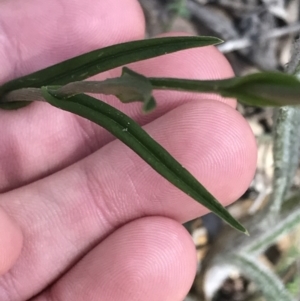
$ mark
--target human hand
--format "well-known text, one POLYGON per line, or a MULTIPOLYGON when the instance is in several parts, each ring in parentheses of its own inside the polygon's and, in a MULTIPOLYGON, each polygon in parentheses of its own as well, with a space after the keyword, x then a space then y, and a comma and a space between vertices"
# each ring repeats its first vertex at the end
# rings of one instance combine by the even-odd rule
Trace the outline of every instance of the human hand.
MULTIPOLYGON (((0 111, 1 142, 0 149, 0 288, 0 301, 32 300, 36 301, 151 300, 182 300, 192 284, 196 267, 195 249, 190 236, 180 224, 208 212, 207 210, 174 187, 154 171, 132 151, 97 125, 44 103, 33 103, 28 107, 15 111, 0 111)), ((181 92, 159 91, 155 93, 159 108, 149 115, 142 115, 140 104, 123 104, 113 97, 105 96, 100 97, 123 111, 136 120, 225 205, 237 199, 247 188, 253 176, 256 162, 255 140, 246 122, 235 110, 236 102, 230 99, 226 100, 214 95, 196 94, 181 92)), ((142 11, 136 0, 54 0, 50 1, 30 0, 0 1, 0 60, 1 64, 0 83, 24 75, 82 53, 113 44, 144 38, 144 21, 142 11)), ((232 70, 224 57, 213 46, 175 53, 130 65, 133 70, 149 76, 164 76, 185 78, 212 79, 233 76, 232 70)), ((99 79, 116 76, 121 73, 120 68, 95 76, 99 79)))

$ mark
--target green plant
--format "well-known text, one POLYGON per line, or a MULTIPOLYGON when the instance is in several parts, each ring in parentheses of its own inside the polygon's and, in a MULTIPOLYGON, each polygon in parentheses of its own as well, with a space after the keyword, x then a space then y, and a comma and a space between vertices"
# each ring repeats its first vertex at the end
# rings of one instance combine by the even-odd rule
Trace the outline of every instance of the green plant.
MULTIPOLYGON (((245 233, 245 228, 231 216, 225 208, 178 162, 160 145, 155 141, 132 119, 113 107, 85 93, 98 93, 115 95, 124 103, 138 101, 142 102, 142 112, 147 113, 155 108, 156 102, 151 92, 156 89, 168 89, 220 94, 225 97, 235 97, 242 103, 258 106, 279 106, 275 134, 275 171, 273 195, 266 209, 246 224, 253 236, 249 239, 239 233, 230 231, 226 238, 239 247, 232 253, 232 247, 225 244, 224 252, 217 257, 212 251, 207 266, 221 262, 231 263, 242 268, 260 287, 268 300, 294 300, 274 273, 259 264, 255 258, 282 234, 295 228, 300 222, 299 195, 285 202, 288 192, 290 188, 299 158, 300 140, 295 137, 300 128, 300 110, 297 106, 300 102, 299 59, 299 52, 294 55, 294 66, 290 68, 289 74, 266 72, 223 80, 206 81, 166 78, 148 78, 124 67, 121 77, 110 79, 100 82, 84 80, 96 74, 130 63, 189 48, 218 44, 221 40, 211 37, 173 37, 131 42, 103 48, 68 60, 58 64, 3 84, 0 88, 0 108, 8 110, 20 109, 34 101, 44 101, 55 107, 68 111, 93 121, 109 131, 134 151, 167 180, 216 214, 234 228, 245 233)), ((288 288, 293 292, 299 277, 288 288)))
POLYGON ((186 5, 186 0, 174 0, 170 3, 169 3, 167 7, 169 11, 173 13, 176 16, 180 16, 184 18, 188 18, 190 17, 190 13, 186 5))
POLYGON ((167 89, 217 93, 226 97, 237 97, 241 102, 256 105, 279 106, 298 103, 300 92, 300 83, 297 78, 291 75, 276 73, 261 73, 240 78, 233 78, 224 80, 206 81, 160 78, 147 78, 124 67, 121 77, 98 82, 92 81, 81 81, 98 73, 133 62, 189 48, 211 45, 221 43, 219 39, 211 37, 174 37, 153 39, 125 43, 97 50, 68 60, 58 64, 6 83, 0 87, 0 109, 19 109, 33 101, 45 101, 54 106, 81 116, 95 122, 109 131, 127 145, 146 161, 149 165, 174 185, 218 215, 232 226, 242 232, 246 232, 243 226, 232 217, 224 207, 178 162, 163 148, 150 137, 137 123, 121 112, 107 104, 83 93, 95 93, 112 94, 116 96, 123 102, 141 101, 145 114, 155 108, 156 102, 152 95, 153 89, 167 89))

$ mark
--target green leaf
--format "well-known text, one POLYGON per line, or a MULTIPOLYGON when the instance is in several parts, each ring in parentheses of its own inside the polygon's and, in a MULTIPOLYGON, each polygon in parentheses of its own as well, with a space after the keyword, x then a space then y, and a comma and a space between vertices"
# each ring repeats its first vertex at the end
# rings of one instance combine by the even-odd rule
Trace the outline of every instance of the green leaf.
POLYGON ((233 227, 242 232, 247 233, 242 225, 232 217, 226 209, 177 161, 159 144, 154 140, 133 120, 129 117, 113 107, 99 100, 84 94, 73 96, 66 99, 60 99, 53 96, 46 86, 42 90, 43 95, 47 102, 56 107, 76 114, 94 122, 106 129, 128 146, 150 165, 150 166, 174 185, 216 214, 233 227))
POLYGON ((286 284, 286 287, 289 292, 294 296, 297 297, 298 294, 299 296, 300 290, 300 276, 298 275, 296 275, 294 279, 290 282, 286 284))
POLYGON ((288 217, 282 218, 278 221, 277 225, 271 228, 267 229, 264 230, 266 231, 257 238, 257 239, 247 246, 244 250, 245 252, 254 254, 258 254, 264 251, 282 235, 288 233, 296 227, 300 225, 300 208, 295 208, 295 210, 290 213, 288 217))
POLYGON ((213 37, 167 37, 165 38, 157 38, 130 42, 114 45, 87 53, 70 59, 42 70, 38 71, 26 76, 16 79, 6 83, 0 87, 0 98, 4 94, 10 91, 22 88, 39 88, 43 86, 56 85, 64 85, 71 82, 80 81, 102 72, 130 63, 151 58, 186 49, 217 44, 223 41, 213 37))
POLYGON ((180 16, 184 18, 189 18, 191 14, 187 6, 186 0, 176 0, 167 5, 167 9, 176 15, 180 16))
POLYGON ((234 254, 228 258, 232 263, 239 267, 242 273, 247 277, 251 278, 258 287, 262 292, 267 301, 296 301, 289 293, 279 278, 270 270, 259 261, 256 257, 247 255, 248 254, 234 254))
POLYGON ((295 76, 282 73, 270 72, 265 72, 263 73, 252 74, 244 77, 238 77, 222 80, 209 80, 205 81, 165 78, 149 78, 150 82, 152 83, 153 89, 179 90, 195 92, 214 93, 224 96, 236 98, 241 102, 248 105, 259 106, 276 106, 295 105, 300 104, 300 81, 295 76))
POLYGON ((280 212, 287 195, 291 188, 298 168, 300 155, 300 141, 299 137, 300 127, 300 106, 284 106, 275 111, 275 123, 273 131, 273 158, 274 162, 273 164, 274 172, 272 193, 268 202, 269 218, 270 224, 277 224, 280 212))

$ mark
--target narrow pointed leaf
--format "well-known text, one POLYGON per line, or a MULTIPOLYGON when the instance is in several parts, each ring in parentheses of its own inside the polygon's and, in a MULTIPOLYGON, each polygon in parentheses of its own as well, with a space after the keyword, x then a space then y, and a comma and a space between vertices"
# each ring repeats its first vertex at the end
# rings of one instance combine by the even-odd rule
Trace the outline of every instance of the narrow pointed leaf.
POLYGON ((240 268, 241 272, 247 277, 251 278, 258 287, 262 292, 267 301, 296 301, 289 293, 285 288, 281 280, 270 270, 265 266, 255 257, 249 255, 245 253, 241 254, 233 254, 233 255, 229 257, 230 262, 231 262, 240 268))
POLYGON ((282 206, 286 199, 286 197, 294 181, 294 178, 298 169, 300 154, 300 141, 299 137, 300 127, 300 106, 284 106, 276 110, 275 125, 273 131, 273 158, 274 162, 273 166, 274 170, 272 194, 271 195, 267 205, 269 212, 270 210, 269 217, 270 226, 273 224, 277 224, 279 216, 282 206))
POLYGON ((96 123, 106 129, 128 146, 150 165, 150 166, 174 185, 216 214, 233 227, 242 232, 247 233, 242 225, 232 217, 226 209, 177 161, 159 144, 148 135, 136 122, 120 111, 109 105, 92 97, 83 94, 70 97, 67 99, 60 99, 53 96, 47 87, 42 87, 43 95, 47 102, 54 106, 73 113, 88 119, 96 123))
POLYGON ((23 77, 11 81, 6 83, 0 87, 0 97, 7 92, 18 89, 30 87, 37 88, 50 85, 64 85, 71 82, 83 80, 97 74, 126 64, 159 56, 186 49, 217 44, 221 42, 220 39, 212 37, 167 37, 163 38, 158 38, 128 42, 107 47, 78 56, 23 77))
MULTIPOLYGON (((265 232, 260 235, 257 239, 247 246, 244 250, 245 252, 254 254, 258 254, 266 250, 271 245, 281 236, 291 231, 295 228, 300 225, 300 210, 299 205, 297 209, 297 206, 288 216, 284 217, 280 216, 278 223, 273 227, 265 230, 265 232)), ((299 203, 299 197, 298 200, 299 203)))

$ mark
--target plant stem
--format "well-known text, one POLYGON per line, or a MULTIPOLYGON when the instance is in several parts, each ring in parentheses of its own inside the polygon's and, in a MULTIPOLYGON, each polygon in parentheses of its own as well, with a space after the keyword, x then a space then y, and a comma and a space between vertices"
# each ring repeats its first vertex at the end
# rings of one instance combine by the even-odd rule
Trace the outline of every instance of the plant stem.
MULTIPOLYGON (((277 110, 275 127, 274 128, 274 147, 273 151, 274 161, 274 168, 273 191, 266 209, 269 211, 268 217, 271 227, 278 220, 278 216, 287 193, 291 187, 298 167, 300 152, 300 140, 298 136, 300 131, 300 108, 293 106, 284 106, 277 110)), ((295 41, 291 59, 289 64, 286 69, 286 73, 293 74, 300 80, 300 39, 295 41)))
POLYGON ((15 90, 8 93, 2 96, 1 101, 1 103, 6 103, 18 101, 28 101, 26 102, 35 101, 45 101, 42 95, 41 89, 37 88, 23 88, 21 89, 15 90))

